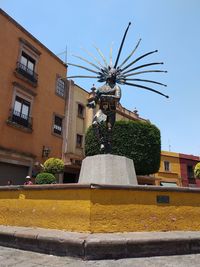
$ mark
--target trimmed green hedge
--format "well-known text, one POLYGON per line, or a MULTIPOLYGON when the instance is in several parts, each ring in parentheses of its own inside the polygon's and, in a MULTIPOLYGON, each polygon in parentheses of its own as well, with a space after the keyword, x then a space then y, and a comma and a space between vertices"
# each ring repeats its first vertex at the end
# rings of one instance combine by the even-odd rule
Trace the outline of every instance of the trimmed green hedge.
POLYGON ((64 171, 64 164, 63 160, 62 160, 58 158, 50 158, 45 161, 43 167, 44 165, 44 172, 50 173, 54 174, 61 173, 64 171))
POLYGON ((36 184, 51 184, 56 182, 56 179, 54 175, 50 173, 48 173, 42 172, 44 173, 40 173, 37 175, 35 180, 36 184))
MULTIPOLYGON (((146 175, 150 174, 155 173, 159 170, 160 164, 161 143, 160 132, 158 128, 154 125, 149 122, 133 121, 127 121, 129 122, 121 121, 117 121, 113 129, 112 138, 112 154, 124 156, 128 157, 134 161, 135 168, 137 175, 146 175)), ((90 156, 98 154, 101 154, 100 149, 100 145, 95 135, 92 127, 89 127, 86 135, 85 146, 85 150, 86 156, 90 156)))

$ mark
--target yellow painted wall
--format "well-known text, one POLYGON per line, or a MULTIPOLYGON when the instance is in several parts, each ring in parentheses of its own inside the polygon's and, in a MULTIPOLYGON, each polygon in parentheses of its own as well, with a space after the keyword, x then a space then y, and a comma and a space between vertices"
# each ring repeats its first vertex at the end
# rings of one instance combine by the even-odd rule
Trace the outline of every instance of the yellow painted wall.
POLYGON ((46 228, 59 229, 74 231, 80 231, 87 232, 90 228, 90 193, 88 189, 76 190, 72 190, 34 190, 6 191, 0 190, 0 224, 3 225, 38 227, 46 228))
POLYGON ((140 186, 127 189, 118 189, 120 188, 106 189, 82 188, 62 186, 58 189, 53 189, 53 185, 48 189, 39 190, 36 185, 34 190, 30 188, 15 190, 6 190, 0 187, 0 224, 3 225, 40 227, 64 230, 68 231, 89 232, 97 233, 100 232, 120 232, 143 231, 160 231, 191 230, 195 231, 200 230, 200 190, 190 189, 176 189, 177 191, 170 189, 143 187, 140 186), (169 196, 170 200, 170 204, 158 204, 155 198, 159 195, 169 196))
POLYGON ((177 178, 181 177, 181 172, 180 165, 179 154, 174 152, 162 151, 161 152, 161 159, 159 172, 155 174, 155 177, 173 178, 177 178), (167 173, 164 169, 164 161, 166 161, 170 162, 170 171, 168 172, 167 173))
POLYGON ((200 230, 200 195, 195 193, 169 192, 144 191, 130 190, 93 190, 92 195, 91 220, 91 232, 116 232, 161 231, 190 230, 200 230), (156 195, 166 195, 170 197, 170 204, 156 204, 156 195))

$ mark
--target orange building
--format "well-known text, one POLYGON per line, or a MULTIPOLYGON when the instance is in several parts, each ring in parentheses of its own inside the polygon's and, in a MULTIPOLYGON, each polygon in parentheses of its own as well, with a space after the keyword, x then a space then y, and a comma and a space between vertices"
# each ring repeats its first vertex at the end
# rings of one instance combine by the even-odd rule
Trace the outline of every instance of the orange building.
POLYGON ((24 182, 25 176, 32 173, 35 163, 41 163, 48 157, 62 157, 63 136, 65 136, 65 113, 66 103, 65 99, 66 93, 65 81, 59 77, 66 77, 67 68, 65 64, 47 48, 2 10, 0 8, 0 56, 1 60, 0 67, 1 71, 0 80, 0 185, 6 184, 8 180, 12 180, 14 184, 20 184, 24 182))

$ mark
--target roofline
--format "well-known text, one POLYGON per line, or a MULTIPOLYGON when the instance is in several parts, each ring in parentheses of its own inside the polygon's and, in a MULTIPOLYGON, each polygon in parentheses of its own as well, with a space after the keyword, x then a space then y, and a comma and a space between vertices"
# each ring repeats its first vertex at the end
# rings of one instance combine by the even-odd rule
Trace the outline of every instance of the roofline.
POLYGON ((91 93, 89 92, 85 89, 80 86, 76 83, 73 84, 78 87, 83 91, 87 93, 89 95, 91 93))
POLYGON ((196 161, 200 161, 200 157, 198 156, 197 156, 190 154, 191 155, 180 153, 180 158, 182 159, 186 159, 196 161))
POLYGON ((200 160, 200 157, 198 156, 197 156, 190 154, 185 154, 177 152, 173 152, 169 151, 161 150, 161 155, 166 156, 172 157, 176 157, 175 154, 178 155, 179 158, 186 159, 196 160, 196 161, 200 160), (172 153, 174 154, 169 154, 172 153))
POLYGON ((19 29, 27 35, 37 43, 43 48, 52 56, 63 65, 67 68, 67 64, 65 63, 50 50, 35 37, 22 26, 15 20, 10 16, 2 9, 0 7, 0 14, 1 14, 5 17, 11 22, 19 29))

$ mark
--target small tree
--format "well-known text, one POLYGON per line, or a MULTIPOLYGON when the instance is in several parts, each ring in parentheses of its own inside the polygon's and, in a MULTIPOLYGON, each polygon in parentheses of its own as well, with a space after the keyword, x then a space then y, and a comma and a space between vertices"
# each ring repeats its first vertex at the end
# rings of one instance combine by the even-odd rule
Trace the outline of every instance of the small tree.
POLYGON ((45 173, 45 172, 43 173, 39 173, 36 177, 36 181, 35 179, 36 184, 51 184, 56 182, 56 179, 54 175, 50 173, 45 173))
POLYGON ((44 165, 44 172, 55 174, 62 173, 64 170, 64 164, 63 160, 56 158, 49 158, 49 159, 45 161, 43 167, 44 165))
POLYGON ((195 167, 194 172, 196 178, 200 179, 200 163, 197 163, 195 167))

